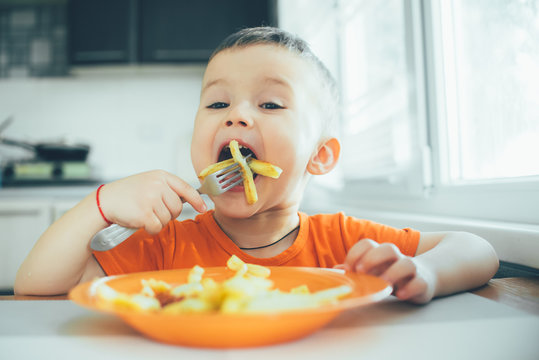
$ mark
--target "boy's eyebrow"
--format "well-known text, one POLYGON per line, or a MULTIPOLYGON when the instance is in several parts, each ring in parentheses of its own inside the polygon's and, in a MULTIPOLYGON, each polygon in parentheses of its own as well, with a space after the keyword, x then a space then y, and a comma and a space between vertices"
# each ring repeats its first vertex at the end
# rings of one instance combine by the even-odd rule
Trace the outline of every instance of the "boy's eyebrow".
POLYGON ((281 85, 290 89, 292 89, 292 87, 289 81, 282 77, 273 76, 269 76, 267 77, 266 77, 262 80, 266 83, 271 83, 279 85, 281 85))
POLYGON ((204 85, 201 92, 203 93, 205 91, 209 88, 213 86, 218 85, 220 83, 226 83, 226 80, 222 79, 223 78, 220 78, 213 80, 204 85))
MULTIPOLYGON (((289 89, 292 89, 292 85, 291 87, 289 80, 288 82, 285 78, 274 76, 267 76, 262 79, 263 84, 264 83, 268 83, 280 85, 285 87, 289 89)), ((208 88, 224 83, 224 84, 228 83, 225 79, 221 78, 220 78, 213 80, 204 85, 201 92, 204 93, 208 88)))

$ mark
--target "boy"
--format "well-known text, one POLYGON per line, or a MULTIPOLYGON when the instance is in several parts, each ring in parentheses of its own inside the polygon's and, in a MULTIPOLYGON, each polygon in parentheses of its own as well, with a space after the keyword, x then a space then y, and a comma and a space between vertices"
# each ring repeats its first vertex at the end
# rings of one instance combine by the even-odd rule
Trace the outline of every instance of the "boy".
POLYGON ((445 295, 478 286, 489 280, 497 270, 498 260, 492 248, 485 240, 468 233, 422 233, 409 229, 400 230, 339 214, 308 216, 298 211, 302 193, 310 176, 330 172, 338 160, 340 149, 338 140, 330 135, 328 121, 334 117, 336 97, 331 76, 303 41, 281 30, 272 28, 243 29, 227 38, 211 57, 204 76, 191 147, 192 162, 196 173, 226 156, 226 145, 234 138, 257 158, 278 165, 283 171, 278 180, 259 176, 255 180, 259 200, 251 206, 247 203, 241 186, 213 198, 216 210, 208 211, 202 198, 195 189, 174 175, 161 171, 150 171, 110 183, 88 196, 56 222, 43 234, 19 269, 14 290, 19 294, 63 294, 77 284, 101 276, 131 272, 194 266, 222 266, 233 253, 246 262, 270 265, 336 267, 378 275, 392 283, 397 298, 418 303, 428 302, 435 296, 445 295), (109 252, 92 253, 88 244, 93 235, 110 223, 136 228, 145 228, 109 252), (200 214, 195 220, 173 221, 182 211, 182 200, 189 202, 200 214))

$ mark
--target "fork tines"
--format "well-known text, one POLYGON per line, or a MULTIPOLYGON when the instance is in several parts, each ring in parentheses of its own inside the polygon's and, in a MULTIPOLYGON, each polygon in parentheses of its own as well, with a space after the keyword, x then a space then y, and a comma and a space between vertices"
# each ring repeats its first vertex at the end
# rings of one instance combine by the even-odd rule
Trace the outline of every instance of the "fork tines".
MULTIPOLYGON (((234 163, 230 165, 216 172, 215 171, 215 176, 220 178, 220 177, 224 176, 229 173, 234 171, 239 170, 240 167, 238 163, 234 163)), ((245 157, 246 162, 250 160, 252 155, 250 154, 245 157)))
MULTIPOLYGON (((239 165, 238 163, 234 163, 225 168, 222 169, 214 173, 215 176, 219 183, 219 187, 224 191, 227 191, 235 186, 240 184, 243 180, 239 165)), ((250 160, 251 154, 245 157, 246 161, 250 160)))

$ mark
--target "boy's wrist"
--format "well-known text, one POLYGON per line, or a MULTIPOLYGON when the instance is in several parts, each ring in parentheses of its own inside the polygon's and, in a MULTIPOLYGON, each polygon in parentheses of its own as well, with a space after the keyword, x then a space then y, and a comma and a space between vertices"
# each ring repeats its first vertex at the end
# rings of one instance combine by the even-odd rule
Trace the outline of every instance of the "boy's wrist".
POLYGON ((421 255, 417 256, 412 259, 416 265, 416 276, 422 279, 426 284, 426 288, 425 292, 424 297, 428 299, 427 302, 435 297, 440 295, 442 288, 441 289, 440 279, 439 275, 435 268, 431 265, 429 261, 424 261, 427 259, 423 259, 421 255))
POLYGON ((109 224, 103 218, 99 212, 97 208, 96 201, 97 189, 89 194, 75 207, 79 209, 75 211, 82 211, 84 215, 80 215, 85 217, 85 222, 93 228, 97 228, 96 232, 109 226, 109 224))
POLYGON ((97 207, 100 214, 102 218, 107 224, 108 226, 112 225, 112 223, 106 216, 101 206, 100 196, 101 190, 105 185, 106 184, 101 184, 97 189, 95 198, 97 207))

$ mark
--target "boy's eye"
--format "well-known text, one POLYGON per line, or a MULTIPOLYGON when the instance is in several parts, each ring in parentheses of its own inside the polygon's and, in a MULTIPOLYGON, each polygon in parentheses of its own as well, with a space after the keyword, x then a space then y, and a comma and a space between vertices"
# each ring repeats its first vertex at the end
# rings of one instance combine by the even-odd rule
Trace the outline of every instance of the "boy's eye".
POLYGON ((229 106, 229 104, 222 102, 216 102, 211 104, 206 108, 215 109, 220 109, 225 108, 229 106))
POLYGON ((283 109, 284 107, 279 105, 272 102, 268 102, 260 105, 261 108, 266 109, 272 110, 273 109, 283 109))

